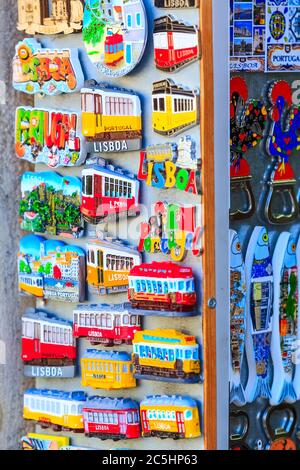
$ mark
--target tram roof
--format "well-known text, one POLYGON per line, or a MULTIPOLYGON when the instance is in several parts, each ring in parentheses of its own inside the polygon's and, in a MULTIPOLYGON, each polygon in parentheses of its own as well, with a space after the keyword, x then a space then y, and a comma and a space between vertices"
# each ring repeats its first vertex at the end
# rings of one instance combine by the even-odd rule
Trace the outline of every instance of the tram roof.
POLYGON ((115 177, 121 176, 120 177, 126 178, 132 181, 137 182, 135 175, 134 175, 130 172, 120 167, 115 167, 112 165, 103 166, 98 164, 92 164, 88 165, 83 169, 82 174, 83 175, 88 171, 92 169, 99 172, 111 175, 115 177))
POLYGON ((140 255, 138 251, 133 247, 125 244, 119 240, 110 241, 97 239, 96 238, 94 239, 90 239, 87 244, 88 248, 91 246, 98 246, 100 247, 109 249, 115 252, 126 253, 133 255, 140 255))
POLYGON ((187 279, 193 277, 193 270, 189 267, 180 266, 172 262, 153 262, 151 263, 143 263, 139 265, 133 267, 130 272, 130 276, 143 277, 151 277, 159 279, 162 278, 164 279, 169 278, 183 278, 187 279))
POLYGON ((69 321, 58 317, 55 315, 44 310, 34 309, 27 309, 23 315, 22 316, 23 319, 30 319, 36 321, 44 321, 48 323, 60 324, 60 325, 73 327, 72 326, 72 322, 69 321))
POLYGON ((81 94, 90 93, 100 94, 98 93, 106 93, 104 94, 115 93, 124 95, 130 95, 139 99, 138 95, 133 90, 129 90, 121 87, 113 87, 109 84, 105 82, 100 82, 98 83, 94 80, 89 80, 85 82, 85 86, 81 90, 81 94))
POLYGON ((181 85, 177 85, 172 79, 164 79, 153 83, 153 89, 152 93, 153 95, 162 93, 176 95, 183 95, 187 96, 192 97, 198 96, 198 90, 193 90, 185 88, 181 85))
POLYGON ((139 406, 137 402, 129 398, 114 398, 94 396, 88 398, 86 403, 85 408, 89 409, 110 410, 114 411, 115 410, 121 410, 130 409, 139 410, 139 406))
POLYGON ((165 16, 158 18, 154 19, 154 34, 160 32, 184 32, 190 34, 190 33, 195 34, 198 30, 197 26, 182 22, 175 19, 174 16, 170 15, 165 15, 165 16))
POLYGON ((87 349, 83 356, 81 357, 88 359, 88 358, 93 359, 111 360, 116 361, 131 362, 131 358, 129 354, 127 352, 123 351, 103 351, 95 349, 87 349))
POLYGON ((43 389, 41 389, 34 388, 26 390, 24 394, 27 395, 39 396, 47 398, 52 398, 71 401, 82 402, 87 400, 87 396, 85 392, 81 391, 72 391, 70 392, 57 390, 43 389))
POLYGON ((150 396, 147 396, 141 403, 142 406, 166 406, 193 407, 197 407, 197 402, 193 399, 190 397, 186 396, 174 395, 170 396, 164 395, 154 395, 150 396))
POLYGON ((131 304, 127 302, 128 303, 114 304, 79 304, 74 310, 74 311, 85 312, 91 311, 97 313, 107 312, 118 313, 132 314, 136 315, 136 313, 134 312, 129 312, 128 309, 131 305, 131 304))

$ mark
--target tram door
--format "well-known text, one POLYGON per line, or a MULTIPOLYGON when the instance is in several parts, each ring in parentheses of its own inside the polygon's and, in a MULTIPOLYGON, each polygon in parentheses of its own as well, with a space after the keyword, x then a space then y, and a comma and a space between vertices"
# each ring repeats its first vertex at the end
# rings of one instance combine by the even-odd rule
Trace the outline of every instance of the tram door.
POLYGON ((40 353, 40 348, 41 330, 41 325, 38 323, 34 323, 34 352, 36 353, 40 353))
POLYGON ((98 281, 98 285, 103 286, 104 284, 103 258, 103 251, 99 249, 97 252, 97 265, 98 281))
POLYGON ((119 315, 115 315, 115 335, 118 337, 120 337, 121 333, 121 316, 119 315))
POLYGON ((100 128, 102 128, 102 112, 103 114, 102 107, 102 96, 98 94, 96 94, 94 95, 95 99, 95 105, 96 123, 96 131, 99 132, 100 132, 100 128))
POLYGON ((173 32, 168 32, 167 34, 168 42, 169 58, 170 62, 174 64, 175 62, 175 56, 174 45, 173 32))
POLYGON ((126 413, 124 412, 120 412, 119 415, 119 424, 120 434, 126 434, 126 413))

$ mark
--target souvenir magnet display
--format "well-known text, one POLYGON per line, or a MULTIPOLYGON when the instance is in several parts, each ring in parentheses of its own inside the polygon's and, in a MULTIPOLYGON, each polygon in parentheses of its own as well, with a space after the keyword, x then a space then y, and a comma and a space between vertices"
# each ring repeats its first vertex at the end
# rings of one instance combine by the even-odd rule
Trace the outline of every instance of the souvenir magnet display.
POLYGON ((115 78, 123 76, 131 72, 139 63, 143 55, 147 40, 147 20, 144 5, 142 0, 110 0, 106 1, 92 0, 87 0, 85 4, 83 23, 83 40, 89 57, 102 74, 115 78))
POLYGON ((136 381, 133 375, 133 366, 130 355, 126 352, 110 351, 102 351, 94 349, 88 349, 82 357, 80 361, 81 365, 81 375, 82 379, 81 384, 85 387, 91 387, 95 389, 99 389, 114 390, 132 388, 136 387, 136 381))
POLYGON ((140 252, 170 254, 173 261, 182 261, 190 251, 194 256, 198 256, 202 253, 201 244, 202 229, 200 225, 201 219, 201 206, 185 205, 174 204, 163 202, 156 202, 154 209, 154 213, 150 218, 148 223, 141 222, 139 249, 140 252))
POLYGON ((76 391, 68 392, 56 390, 38 389, 30 389, 24 392, 24 404, 23 415, 24 419, 33 421, 39 424, 43 429, 52 428, 56 431, 60 431, 63 429, 67 431, 72 431, 76 433, 84 433, 84 428, 82 410, 87 398, 85 393, 81 391, 76 391))
POLYGON ((88 399, 83 408, 83 413, 84 429, 86 437, 97 437, 102 440, 109 439, 117 440, 126 439, 135 439, 141 436, 140 428, 139 405, 134 401, 128 398, 117 398, 99 397, 95 396, 88 399))
POLYGON ((138 314, 142 314, 143 310, 159 311, 188 312, 194 311, 196 306, 196 295, 194 277, 192 269, 188 267, 181 266, 171 262, 154 262, 150 263, 144 263, 137 265, 130 270, 128 297, 132 307, 137 309, 138 314))
POLYGON ((64 436, 55 436, 43 434, 34 433, 30 433, 25 436, 23 436, 21 440, 22 450, 29 451, 53 451, 62 450, 63 447, 69 445, 70 439, 64 436))
POLYGON ((248 414, 242 410, 239 410, 230 412, 229 423, 230 426, 229 447, 230 450, 239 451, 243 451, 252 450, 246 442, 246 439, 248 434, 250 422, 248 414))
POLYGON ((127 291, 129 282, 128 277, 131 269, 136 265, 141 264, 141 256, 137 250, 125 244, 118 240, 99 240, 95 239, 88 242, 87 249, 87 280, 90 290, 95 293, 102 295, 127 291))
POLYGON ((246 286, 247 329, 246 340, 246 348, 248 367, 248 379, 245 391, 247 402, 251 402, 259 397, 270 398, 271 394, 270 385, 270 376, 271 354, 270 348, 273 319, 273 295, 274 285, 272 263, 269 246, 269 238, 266 228, 257 226, 254 229, 249 242, 245 262, 246 286))
POLYGON ((157 69, 169 72, 174 72, 184 67, 200 58, 200 48, 199 44, 200 40, 198 27, 175 19, 172 15, 168 15, 154 19, 154 31, 153 35, 154 39, 154 61, 157 69))
POLYGON ((32 35, 37 34, 44 34, 48 35, 61 33, 68 34, 82 30, 83 8, 83 0, 18 0, 18 29, 32 35))
POLYGON ((16 155, 21 159, 27 160, 33 163, 44 163, 50 167, 54 168, 60 166, 73 166, 82 164, 86 156, 79 133, 78 117, 77 113, 68 111, 46 110, 37 108, 25 107, 18 107, 16 111, 15 148, 16 155))
POLYGON ((298 268, 296 254, 296 240, 289 232, 284 232, 279 235, 273 255, 274 295, 273 318, 273 323, 271 345, 272 360, 274 365, 270 404, 277 405, 283 401, 292 402, 296 401, 296 393, 293 386, 295 367, 294 353, 297 339, 298 319, 298 268))
POLYGON ((290 85, 286 81, 283 80, 275 82, 270 86, 268 95, 271 106, 269 112, 269 116, 272 122, 267 141, 267 152, 272 157, 275 162, 273 170, 270 177, 269 186, 265 207, 265 216, 270 224, 283 224, 293 222, 299 214, 299 210, 295 187, 296 181, 294 172, 289 162, 292 152, 300 149, 300 138, 298 134, 300 127, 300 108, 292 106, 292 90, 290 85), (275 206, 275 200, 277 195, 281 195, 282 205, 279 209, 275 206))
POLYGON ((167 143, 148 146, 146 149, 140 152, 140 165, 138 175, 138 179, 146 182, 147 185, 160 189, 176 189, 197 195, 201 193, 200 180, 201 160, 195 141, 189 136, 184 136, 179 140, 178 144, 174 143, 167 143))
POLYGON ((34 296, 40 298, 63 301, 78 302, 85 300, 85 253, 81 248, 72 245, 68 245, 61 241, 55 240, 47 240, 40 236, 34 235, 27 235, 21 239, 18 260, 19 285, 20 291, 34 296))
POLYGON ((83 74, 78 56, 78 50, 65 48, 61 50, 44 48, 37 40, 27 38, 17 44, 16 51, 13 61, 13 85, 16 90, 29 94, 35 94, 39 93, 51 96, 63 93, 71 93, 79 91, 82 87, 84 82, 83 74))
POLYGON ((292 406, 285 404, 275 407, 268 407, 265 412, 263 418, 263 426, 268 438, 270 439, 269 443, 266 448, 266 450, 277 451, 297 451, 297 446, 293 436, 297 422, 297 415, 296 410, 292 406))
POLYGON ((130 311, 130 304, 91 304, 89 305, 83 304, 76 307, 73 312, 73 334, 75 338, 83 337, 88 339, 92 345, 96 345, 100 344, 104 346, 110 346, 119 345, 124 343, 131 344, 136 331, 140 331, 141 327, 141 322, 140 318, 136 313, 130 311))
POLYGON ((135 333, 133 343, 133 350, 132 359, 134 366, 134 376, 139 379, 144 379, 160 381, 190 383, 195 383, 200 381, 200 349, 194 336, 185 334, 175 330, 155 329, 157 330, 144 330, 135 333))
POLYGON ((22 315, 22 351, 21 355, 24 365, 24 372, 25 376, 33 377, 52 378, 69 378, 75 376, 76 347, 72 332, 72 323, 58 317, 42 310, 29 309, 22 315))
POLYGON ((154 132, 166 136, 170 136, 179 134, 186 130, 199 124, 200 120, 200 107, 199 94, 198 90, 191 90, 175 84, 172 79, 166 79, 153 83, 152 100, 152 124, 154 132))
POLYGON ((241 375, 245 352, 246 326, 246 291, 245 268, 240 241, 238 235, 235 231, 230 230, 230 348, 231 358, 230 381, 230 402, 242 407, 246 402, 244 388, 241 379, 241 375))
POLYGON ((239 196, 238 200, 243 201, 242 195, 246 201, 244 206, 238 205, 230 209, 230 216, 231 220, 237 220, 251 217, 255 211, 255 200, 251 185, 251 178, 250 168, 244 157, 245 153, 259 144, 263 137, 264 129, 266 124, 267 114, 266 106, 259 100, 248 100, 248 89, 245 80, 239 77, 235 77, 230 80, 230 172, 231 192, 235 193, 239 196))
POLYGON ((194 8, 198 8, 200 3, 200 0, 154 0, 154 3, 155 7, 165 9, 179 9, 194 8))
POLYGON ((79 178, 68 176, 63 177, 54 172, 47 171, 38 173, 32 172, 24 172, 21 179, 21 198, 19 210, 20 220, 20 225, 22 230, 51 235, 58 235, 69 238, 77 238, 83 235, 84 227, 80 212, 81 188, 81 182, 79 178))
POLYGON ((85 87, 81 91, 82 115, 82 133, 87 142, 94 142, 94 151, 103 153, 112 152, 120 152, 140 150, 142 141, 142 128, 141 107, 140 98, 132 91, 121 88, 112 87, 104 83, 97 84, 94 80, 86 81, 85 87))
POLYGON ((129 216, 134 216, 139 215, 139 210, 140 184, 132 173, 121 168, 107 163, 103 159, 102 164, 92 164, 83 169, 82 174, 83 189, 82 190, 81 212, 85 221, 91 224, 96 224, 110 216, 122 214, 129 216))
POLYGON ((156 395, 158 396, 150 396, 143 400, 140 405, 140 411, 143 437, 154 437, 180 439, 195 438, 201 436, 199 412, 197 402, 190 397, 174 395, 172 396, 156 395))

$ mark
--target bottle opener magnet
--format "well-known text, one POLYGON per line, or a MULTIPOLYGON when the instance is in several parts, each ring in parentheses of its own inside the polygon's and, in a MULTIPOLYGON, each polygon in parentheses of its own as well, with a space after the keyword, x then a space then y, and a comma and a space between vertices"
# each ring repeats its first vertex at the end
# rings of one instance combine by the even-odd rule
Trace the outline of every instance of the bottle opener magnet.
POLYGON ((235 193, 237 194, 239 202, 243 197, 244 201, 244 207, 239 203, 235 208, 231 200, 230 217, 231 220, 239 220, 249 218, 252 216, 255 211, 255 200, 251 184, 252 177, 250 173, 250 167, 248 163, 245 159, 240 159, 239 165, 235 164, 231 164, 230 169, 230 175, 231 193, 235 193))
POLYGON ((263 416, 263 424, 265 432, 270 440, 265 450, 297 450, 296 442, 292 437, 297 421, 297 414, 295 408, 292 406, 287 404, 283 404, 276 407, 271 407, 267 408, 263 416))
POLYGON ((249 428, 249 417, 246 412, 241 410, 235 411, 230 411, 230 439, 229 446, 230 450, 244 451, 245 450, 251 450, 249 446, 246 442, 246 440, 249 428))

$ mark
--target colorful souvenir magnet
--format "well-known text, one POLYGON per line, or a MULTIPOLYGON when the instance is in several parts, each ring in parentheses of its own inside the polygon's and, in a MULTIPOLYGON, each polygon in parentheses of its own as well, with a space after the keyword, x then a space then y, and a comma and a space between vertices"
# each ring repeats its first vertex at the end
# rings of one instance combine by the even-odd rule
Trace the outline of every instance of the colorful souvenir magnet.
POLYGON ((251 217, 255 211, 255 201, 251 185, 251 180, 250 167, 243 157, 248 150, 257 146, 263 138, 264 130, 266 124, 267 114, 266 106, 259 100, 248 100, 248 89, 245 80, 239 77, 235 77, 230 80, 230 163, 231 191, 238 196, 238 201, 245 201, 244 205, 239 204, 230 210, 230 218, 233 220, 245 219, 251 217))
POLYGON ((22 352, 21 356, 24 364, 24 372, 25 376, 47 378, 70 378, 75 376, 76 347, 72 332, 72 323, 62 319, 43 310, 29 309, 22 315, 22 352))
POLYGON ((145 330, 135 333, 133 344, 133 350, 132 359, 134 366, 134 376, 139 379, 153 380, 171 382, 195 383, 200 381, 200 349, 194 336, 185 334, 175 330, 155 329, 157 330, 145 330))
POLYGON ((136 387, 136 381, 133 375, 133 366, 130 355, 126 352, 110 351, 102 351, 94 349, 88 349, 80 360, 81 366, 81 375, 82 379, 81 384, 85 387, 91 387, 95 389, 117 390, 122 389, 132 388, 136 387))
POLYGON ((80 131, 78 121, 78 113, 68 111, 46 110, 37 108, 25 107, 18 107, 16 111, 15 150, 17 157, 35 163, 44 163, 53 168, 60 166, 76 166, 81 164, 85 161, 86 154, 79 136, 80 131))
POLYGON ((200 58, 200 48, 199 44, 200 40, 198 26, 182 22, 177 20, 171 15, 167 15, 154 20, 154 61, 157 69, 167 72, 174 72, 186 66, 200 58))
POLYGON ((274 284, 272 262, 270 255, 269 242, 269 237, 267 231, 264 227, 255 227, 252 234, 248 245, 245 263, 246 287, 247 326, 246 345, 246 350, 248 366, 248 379, 245 391, 247 402, 251 402, 259 397, 270 398, 271 394, 270 385, 271 375, 270 377, 271 355, 270 347, 273 319, 273 296, 274 284))
POLYGON ((21 191, 22 195, 19 210, 21 229, 43 234, 58 235, 69 238, 77 238, 83 235, 84 227, 80 212, 81 188, 81 182, 79 178, 69 176, 63 177, 54 172, 26 172, 22 175, 21 182, 21 191))
POLYGON ((63 436, 55 436, 43 434, 34 433, 30 433, 25 436, 23 436, 21 440, 22 450, 29 451, 47 451, 54 450, 52 451, 62 450, 63 446, 68 446, 70 442, 70 438, 63 436))
POLYGON ((135 176, 131 173, 119 167, 116 167, 102 160, 96 164, 92 164, 83 169, 82 174, 83 185, 81 206, 80 210, 83 215, 84 220, 91 224, 98 224, 101 220, 105 220, 110 216, 124 215, 131 216, 139 215, 140 211, 139 205, 140 201, 140 184, 135 176))
POLYGON ((143 437, 154 437, 180 439, 195 438, 201 436, 200 424, 200 420, 197 402, 191 398, 186 396, 172 395, 174 396, 159 395, 155 396, 150 396, 146 398, 141 402, 140 407, 141 420, 143 437), (173 416, 177 416, 176 420, 173 419, 173 416))
POLYGON ((230 402, 242 407, 246 402, 244 389, 241 378, 242 369, 245 352, 246 328, 246 291, 245 268, 240 241, 238 235, 235 231, 230 230, 230 348, 231 358, 230 381, 230 402))
POLYGON ((290 85, 286 81, 282 81, 275 82, 270 86, 268 95, 271 105, 269 112, 269 116, 272 122, 271 127, 267 141, 267 152, 275 161, 275 166, 270 179, 265 208, 265 215, 269 223, 274 224, 283 224, 293 222, 297 217, 299 213, 298 202, 296 197, 295 186, 296 181, 293 170, 289 162, 293 150, 300 150, 300 138, 298 134, 300 127, 300 108, 292 106, 292 90, 290 85), (274 203, 275 198, 279 193, 282 197, 282 205, 280 209, 275 210, 274 203))
POLYGON ((24 400, 23 415, 24 419, 33 421, 39 424, 42 429, 52 428, 56 431, 61 431, 62 429, 66 431, 72 431, 76 433, 83 433, 84 429, 82 409, 87 399, 86 394, 82 391, 73 391, 69 392, 56 390, 38 389, 27 389, 24 394, 24 400))
POLYGON ((250 422, 248 414, 242 410, 236 411, 231 411, 229 420, 230 428, 230 434, 229 438, 230 438, 229 446, 230 450, 239 451, 246 451, 251 449, 247 443, 246 440, 248 434, 250 422))
POLYGON ((136 311, 139 312, 145 310, 183 312, 190 312, 194 310, 196 305, 196 295, 194 278, 192 268, 181 266, 171 262, 153 262, 138 264, 130 270, 128 297, 133 308, 140 309, 136 311))
POLYGON ((141 150, 142 136, 141 104, 138 95, 131 91, 120 88, 113 88, 106 84, 102 83, 98 85, 94 80, 89 80, 81 91, 82 99, 82 132, 87 142, 94 142, 94 151, 103 153, 112 152, 121 152, 137 150, 141 150))
POLYGON ((296 451, 297 449, 296 443, 293 436, 297 422, 297 414, 295 408, 289 405, 286 404, 275 407, 268 407, 264 413, 263 420, 264 429, 270 441, 265 450, 278 451, 296 451))
POLYGON ((64 93, 73 93, 78 91, 82 88, 84 81, 83 74, 78 56, 78 49, 53 49, 43 48, 41 44, 36 40, 27 38, 17 44, 15 56, 13 60, 13 85, 16 90, 29 94, 35 94, 40 93, 46 95, 52 96, 64 93))
POLYGON ((102 74, 115 78, 123 76, 131 72, 138 64, 142 58, 146 46, 148 29, 145 8, 142 0, 111 0, 100 2, 97 0, 88 0, 85 4, 83 23, 83 40, 89 57, 102 74))
POLYGON ((93 292, 100 295, 127 291, 129 282, 128 278, 130 270, 135 266, 141 264, 141 256, 137 250, 118 240, 99 240, 95 239, 88 242, 87 249, 87 280, 89 289, 93 292))
POLYGON ((157 202, 154 207, 154 213, 150 218, 148 223, 142 221, 140 229, 140 240, 138 249, 142 252, 153 253, 159 252, 166 255, 170 254, 173 261, 182 261, 189 251, 195 256, 200 256, 202 252, 201 244, 202 230, 200 225, 201 219, 201 206, 171 204, 164 202, 157 202))
POLYGON ((17 27, 19 31, 24 31, 28 34, 44 34, 48 35, 61 33, 68 34, 82 30, 83 8, 83 0, 18 0, 18 23, 17 27))
POLYGON ((172 79, 166 79, 153 83, 152 100, 152 123, 154 132, 163 135, 170 136, 179 134, 186 130, 199 124, 200 116, 200 107, 199 94, 198 90, 191 90, 175 84, 172 79))
POLYGON ((141 322, 140 318, 136 313, 131 311, 127 302, 122 304, 95 304, 85 305, 87 304, 78 305, 73 312, 73 334, 75 338, 83 337, 88 339, 92 345, 96 345, 100 344, 104 346, 111 346, 123 344, 132 344, 135 332, 141 330, 141 322))
POLYGON ((200 0, 154 0, 154 3, 155 7, 165 9, 179 9, 194 8, 198 8, 200 3, 200 0))
POLYGON ((270 405, 278 405, 283 401, 292 402, 296 401, 297 397, 293 385, 295 366, 294 353, 297 339, 298 319, 298 268, 296 254, 296 240, 289 232, 282 232, 279 237, 273 255, 274 291, 273 318, 273 323, 271 345, 272 360, 274 365, 273 378, 273 382, 271 392, 270 405))
POLYGON ((61 241, 55 240, 47 240, 41 236, 33 235, 27 235, 20 240, 20 250, 18 257, 19 287, 20 291, 34 296, 40 298, 63 301, 78 302, 85 300, 85 253, 81 248, 72 245, 68 245, 61 241))
MULTIPOLYGON (((294 375, 293 386, 296 394, 297 402, 300 398, 300 364, 299 355, 300 333, 300 313, 298 309, 297 314, 297 318, 296 337, 295 347, 293 353, 294 371, 294 375)), ((298 240, 296 247, 296 253, 297 267, 300 267, 300 237, 298 240)), ((298 274, 297 296, 298 294, 297 300, 299 303, 300 281, 300 277, 298 274)), ((299 436, 300 438, 300 433, 299 436)))
POLYGON ((201 166, 201 159, 196 146, 196 142, 189 136, 186 135, 179 140, 178 144, 174 143, 167 143, 148 146, 146 149, 140 152, 140 164, 138 176, 138 180, 145 181, 147 185, 160 189, 164 188, 166 189, 173 188, 197 195, 201 192, 200 176, 201 166))

